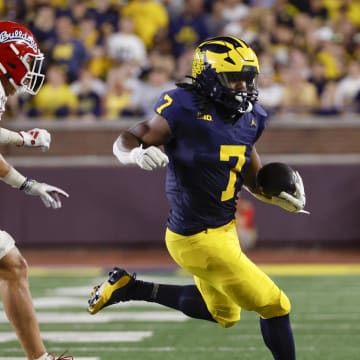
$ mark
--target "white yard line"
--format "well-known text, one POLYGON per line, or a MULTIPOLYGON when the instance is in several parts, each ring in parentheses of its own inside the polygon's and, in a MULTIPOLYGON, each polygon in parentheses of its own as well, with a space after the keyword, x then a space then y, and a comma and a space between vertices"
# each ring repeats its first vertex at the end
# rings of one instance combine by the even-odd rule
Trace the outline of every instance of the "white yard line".
MULTIPOLYGON (((47 341, 58 342, 83 343, 94 343, 96 338, 96 343, 108 343, 113 342, 117 343, 124 342, 138 342, 143 340, 153 335, 153 331, 109 331, 95 332, 91 331, 85 332, 75 332, 71 331, 63 332, 58 332, 55 331, 51 332, 42 332, 42 338, 47 341)), ((17 340, 16 334, 12 332, 0 332, 0 343, 3 343, 17 340)))
MULTIPOLYGON (((34 299, 34 304, 37 309, 67 308, 72 307, 70 308, 75 308, 79 307, 85 310, 87 306, 87 301, 88 297, 84 298, 74 297, 61 297, 57 296, 55 297, 43 297, 34 299)), ((165 308, 160 305, 155 303, 151 303, 143 301, 135 301, 122 303, 114 306, 118 306, 123 309, 130 308, 146 307, 147 308, 165 308)), ((108 311, 116 307, 109 307, 108 311)))
MULTIPOLYGON (((95 279, 90 282, 92 283, 88 285, 72 287, 72 286, 65 287, 61 287, 54 289, 49 290, 48 293, 59 295, 76 296, 89 296, 94 286, 100 284, 106 279, 106 275, 105 277, 95 279)), ((146 281, 160 283, 173 284, 177 284, 181 285, 186 284, 193 284, 193 280, 192 277, 186 276, 181 276, 177 277, 173 276, 151 276, 145 275, 143 276, 139 276, 140 279, 146 281)))
MULTIPOLYGON (((55 324, 70 323, 80 324, 89 323, 109 323, 119 321, 155 322, 182 322, 190 319, 183 314, 175 311, 151 311, 147 312, 121 312, 113 313, 105 312, 99 313, 94 316, 89 314, 86 312, 82 313, 76 312, 37 312, 37 318, 39 323, 55 324)), ((0 323, 9 323, 4 313, 0 313, 0 323)))

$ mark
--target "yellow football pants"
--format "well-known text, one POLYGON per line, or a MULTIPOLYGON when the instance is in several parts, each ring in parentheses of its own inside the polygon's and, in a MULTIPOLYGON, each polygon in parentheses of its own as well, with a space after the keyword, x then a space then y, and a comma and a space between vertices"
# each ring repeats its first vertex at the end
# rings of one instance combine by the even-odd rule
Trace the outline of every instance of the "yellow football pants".
POLYGON ((217 322, 224 327, 230 327, 240 320, 240 314, 241 308, 251 311, 256 311, 262 318, 269 318, 286 315, 290 312, 290 303, 287 297, 265 273, 261 270, 242 252, 236 230, 235 220, 219 228, 205 230, 196 234, 188 236, 177 234, 168 229, 166 231, 166 243, 169 253, 179 266, 193 275, 197 287, 201 293, 209 311, 217 322))

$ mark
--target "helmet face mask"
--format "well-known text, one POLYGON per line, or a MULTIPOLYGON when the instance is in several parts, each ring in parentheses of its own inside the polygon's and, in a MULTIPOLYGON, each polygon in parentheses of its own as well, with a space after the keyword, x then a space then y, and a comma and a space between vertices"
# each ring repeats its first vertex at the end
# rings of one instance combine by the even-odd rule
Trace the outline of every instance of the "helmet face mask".
POLYGON ((9 21, 0 21, 0 71, 7 79, 17 92, 26 92, 34 96, 38 92, 44 81, 44 76, 41 72, 44 59, 44 55, 39 50, 36 40, 31 32, 25 27, 17 23, 9 21))
POLYGON ((192 67, 192 77, 194 82, 200 82, 203 89, 218 87, 218 91, 209 91, 213 94, 207 94, 215 104, 219 104, 233 115, 240 113, 250 112, 258 97, 257 85, 259 70, 259 65, 257 57, 253 50, 243 41, 234 37, 217 37, 206 41, 200 44, 195 51, 192 67), (216 80, 210 74, 209 67, 215 75, 216 80))
POLYGON ((236 72, 232 72, 226 73, 227 72, 220 73, 219 72, 218 77, 222 85, 230 88, 232 83, 245 82, 246 84, 246 88, 251 88, 249 87, 257 86, 257 83, 258 73, 254 71, 252 69, 249 71, 236 72))
POLYGON ((44 57, 41 53, 41 55, 26 54, 24 61, 24 65, 28 70, 27 72, 21 80, 21 89, 26 92, 34 95, 38 92, 42 85, 45 77, 41 72, 44 59, 44 57))

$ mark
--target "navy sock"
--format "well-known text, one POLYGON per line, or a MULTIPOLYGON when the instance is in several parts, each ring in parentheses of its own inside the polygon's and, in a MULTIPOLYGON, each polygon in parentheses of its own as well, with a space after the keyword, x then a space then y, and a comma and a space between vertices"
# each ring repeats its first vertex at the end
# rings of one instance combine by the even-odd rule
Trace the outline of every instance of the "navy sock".
POLYGON ((200 292, 195 285, 191 285, 181 286, 177 285, 157 284, 136 280, 133 287, 129 290, 129 297, 133 300, 143 300, 153 302, 181 311, 186 315, 193 318, 206 320, 216 322, 208 310, 200 292))
POLYGON ((155 284, 153 283, 148 282, 140 280, 135 280, 134 284, 130 286, 127 290, 127 294, 128 300, 139 300, 150 301, 153 295, 152 295, 155 288, 154 287, 155 284))
POLYGON ((265 343, 272 353, 275 360, 296 360, 295 347, 293 335, 290 323, 289 315, 285 316, 277 317, 266 319, 260 318, 260 323, 262 335, 265 343))

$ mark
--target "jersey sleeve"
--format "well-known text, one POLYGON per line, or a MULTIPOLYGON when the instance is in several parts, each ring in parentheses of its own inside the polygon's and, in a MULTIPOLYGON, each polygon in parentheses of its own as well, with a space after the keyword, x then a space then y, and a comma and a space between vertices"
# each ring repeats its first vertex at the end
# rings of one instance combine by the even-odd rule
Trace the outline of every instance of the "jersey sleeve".
POLYGON ((186 114, 185 115, 186 110, 184 106, 182 97, 178 95, 178 91, 175 89, 164 92, 161 96, 160 96, 154 107, 154 111, 159 115, 166 119, 171 129, 172 133, 176 133, 177 128, 184 118, 185 118, 186 114))

